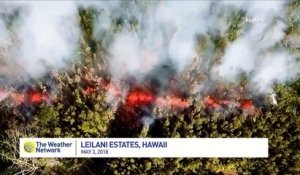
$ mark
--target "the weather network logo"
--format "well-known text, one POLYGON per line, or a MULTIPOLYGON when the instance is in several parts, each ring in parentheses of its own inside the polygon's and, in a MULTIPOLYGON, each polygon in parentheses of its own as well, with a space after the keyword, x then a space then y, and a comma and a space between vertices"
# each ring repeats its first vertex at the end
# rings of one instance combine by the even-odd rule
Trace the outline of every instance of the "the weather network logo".
POLYGON ((25 152, 28 153, 35 153, 36 151, 36 142, 32 141, 28 141, 24 143, 24 147, 23 147, 25 152))

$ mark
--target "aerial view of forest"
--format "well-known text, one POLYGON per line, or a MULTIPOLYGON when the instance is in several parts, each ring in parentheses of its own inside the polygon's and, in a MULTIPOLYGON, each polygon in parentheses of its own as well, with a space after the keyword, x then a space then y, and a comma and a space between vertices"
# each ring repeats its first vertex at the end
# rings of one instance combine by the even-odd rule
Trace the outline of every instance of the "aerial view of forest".
POLYGON ((284 175, 300 175, 300 1, 269 0, 265 1, 169 1, 130 0, 120 1, 0 1, 0 175, 114 175, 284 175), (19 138, 30 138, 269 138, 269 158, 121 158, 23 158, 19 156, 19 138))

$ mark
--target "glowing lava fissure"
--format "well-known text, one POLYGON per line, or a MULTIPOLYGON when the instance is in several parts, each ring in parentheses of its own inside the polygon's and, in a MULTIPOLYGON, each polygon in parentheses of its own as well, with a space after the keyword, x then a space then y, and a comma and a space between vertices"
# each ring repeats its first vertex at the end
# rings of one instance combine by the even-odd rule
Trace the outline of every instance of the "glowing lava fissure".
MULTIPOLYGON (((149 81, 134 83, 126 82, 128 83, 122 86, 111 81, 103 81, 83 83, 84 85, 79 85, 80 88, 85 95, 90 96, 104 91, 109 96, 119 99, 118 107, 115 113, 116 118, 121 122, 117 125, 120 126, 130 128, 135 128, 141 125, 141 118, 145 116, 152 117, 153 108, 160 108, 174 110, 183 110, 191 106, 191 102, 186 98, 189 96, 188 89, 184 89, 181 85, 178 85, 174 79, 170 79, 170 83, 166 82, 164 88, 158 88, 149 83, 149 81), (157 91, 157 89, 161 90, 157 91)), ((3 101, 8 102, 17 109, 30 109, 29 113, 41 104, 55 104, 55 97, 51 95, 51 92, 46 92, 33 88, 25 88, 25 90, 9 90, 4 88, 0 88, 0 100, 3 101)), ((252 100, 246 99, 238 101, 230 99, 219 99, 213 96, 206 96, 203 100, 205 107, 215 110, 237 109, 252 115, 257 108, 252 100)))
MULTIPOLYGON (((173 92, 168 95, 163 96, 158 94, 152 89, 148 86, 144 84, 131 85, 131 86, 124 97, 122 95, 121 87, 118 87, 115 83, 111 82, 107 82, 105 81, 101 83, 97 86, 105 90, 108 94, 113 96, 114 97, 118 97, 123 98, 125 103, 131 106, 136 106, 154 105, 159 107, 170 108, 180 108, 182 109, 188 107, 190 104, 187 100, 187 99, 175 94, 179 94, 173 92)), ((83 92, 88 95, 90 95, 94 93, 97 93, 98 90, 96 86, 88 86, 84 88, 83 87, 83 92)))
POLYGON ((1 101, 5 99, 5 100, 9 100, 14 105, 18 105, 23 103, 30 104, 34 105, 43 103, 49 101, 50 99, 49 95, 46 93, 41 92, 37 90, 33 90, 31 89, 24 92, 20 92, 15 90, 11 91, 1 88, 0 91, 0 97, 1 101))
POLYGON ((183 109, 189 106, 190 105, 188 101, 182 97, 173 95, 163 96, 156 95, 148 89, 144 88, 133 88, 133 89, 129 91, 127 95, 125 100, 127 104, 135 106, 152 105, 159 106, 157 107, 177 108, 183 109))
MULTIPOLYGON (((144 86, 137 86, 132 88, 128 91, 126 96, 124 97, 126 104, 133 106, 155 105, 163 107, 172 107, 185 108, 190 104, 186 100, 178 96, 174 96, 166 97, 156 95, 150 90, 144 86)), ((5 99, 11 101, 12 104, 17 105, 22 104, 20 103, 32 104, 32 105, 44 103, 53 100, 49 94, 36 90, 30 88, 27 90, 22 91, 12 90, 8 90, 4 88, 0 88, 0 97, 1 101, 5 99)), ((112 83, 101 83, 100 88, 104 89, 107 93, 116 97, 121 97, 122 94, 120 89, 112 83)), ((99 89, 95 86, 88 86, 83 89, 83 91, 86 95, 90 95, 99 91, 99 89)))
POLYGON ((153 94, 148 90, 144 88, 133 88, 133 89, 129 91, 127 95, 125 100, 127 104, 134 106, 138 106, 149 105, 153 103, 155 98, 153 94))
MULTIPOLYGON (((158 107, 165 108, 176 108, 183 109, 189 107, 190 103, 187 99, 180 96, 173 92, 168 95, 157 95, 149 88, 144 85, 136 86, 129 89, 124 98, 125 104, 136 107, 141 106, 153 105, 158 107)), ((10 91, 0 87, 0 100, 9 99, 12 103, 17 105, 22 103, 33 104, 40 104, 51 100, 52 99, 50 95, 37 90, 30 89, 26 91, 21 92, 15 91, 10 91)), ((223 107, 227 107, 231 106, 247 110, 255 107, 253 101, 249 99, 245 99, 239 102, 233 100, 225 99, 218 99, 214 97, 210 96, 206 96, 203 100, 206 107, 210 107, 214 109, 219 109, 223 107)), ((100 88, 104 89, 107 93, 116 97, 122 97, 122 93, 119 87, 118 87, 112 83, 106 83, 101 83, 100 88)), ((90 95, 94 93, 97 93, 99 89, 94 86, 89 86, 83 89, 83 93, 90 95)))
POLYGON ((240 101, 231 100, 227 99, 218 99, 214 97, 210 96, 208 96, 204 98, 204 103, 207 108, 211 108, 217 110, 219 110, 223 108, 233 108, 231 107, 238 109, 248 111, 252 111, 256 110, 256 107, 254 103, 251 99, 244 99, 240 101))

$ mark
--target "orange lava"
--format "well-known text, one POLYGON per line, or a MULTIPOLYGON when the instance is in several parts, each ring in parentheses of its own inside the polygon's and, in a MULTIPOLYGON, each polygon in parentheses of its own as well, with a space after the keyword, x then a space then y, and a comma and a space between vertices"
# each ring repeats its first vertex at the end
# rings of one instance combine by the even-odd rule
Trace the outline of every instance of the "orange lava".
MULTIPOLYGON (((125 103, 131 106, 135 106, 135 107, 147 105, 155 105, 159 107, 174 108, 186 108, 191 105, 187 100, 175 95, 166 97, 162 96, 157 96, 153 94, 150 90, 145 87, 138 87, 130 89, 125 98, 125 103)), ((47 94, 37 91, 23 92, 25 93, 17 92, 10 92, 0 87, 0 98, 9 98, 15 104, 26 103, 39 104, 44 102, 50 99, 50 98, 47 94)), ((214 98, 216 97, 206 96, 203 101, 206 107, 210 107, 214 109, 219 109, 222 107, 227 107, 231 105, 235 107, 239 108, 243 110, 250 110, 255 108, 252 100, 246 99, 240 102, 235 101, 226 99, 225 100, 214 98)), ((111 83, 102 84, 102 88, 112 95, 116 97, 121 97, 121 92, 119 88, 111 83)), ((88 87, 83 90, 85 94, 89 95, 93 93, 97 93, 97 88, 93 87, 88 87)))
POLYGON ((137 88, 138 89, 134 89, 128 92, 128 94, 126 98, 126 103, 128 103, 130 105, 137 106, 148 105, 152 103, 154 99, 154 95, 149 91, 147 89, 137 88))
POLYGON ((206 106, 207 107, 211 107, 215 109, 217 109, 221 107, 221 106, 216 100, 209 96, 208 95, 205 99, 204 97, 204 102, 206 106))
POLYGON ((38 103, 41 103, 45 101, 46 99, 47 101, 47 96, 45 94, 38 92, 34 92, 29 95, 30 101, 32 103, 36 103, 34 104, 38 103))
POLYGON ((218 100, 215 98, 210 96, 206 96, 208 97, 204 98, 204 103, 206 107, 210 107, 214 109, 218 109, 222 107, 220 106, 224 106, 227 107, 232 104, 233 106, 238 107, 241 109, 246 110, 252 109, 256 107, 254 105, 252 101, 252 100, 247 99, 241 102, 237 102, 232 100, 232 101, 227 99, 223 100, 218 100))
POLYGON ((45 94, 38 91, 24 92, 25 93, 17 92, 10 92, 3 89, 0 89, 0 97, 4 96, 2 95, 7 95, 6 98, 12 101, 12 103, 16 104, 25 103, 25 102, 35 104, 39 104, 45 102, 49 97, 45 94))
POLYGON ((145 88, 134 88, 128 92, 128 94, 126 98, 126 103, 130 105, 136 106, 140 106, 153 104, 159 107, 164 107, 181 108, 185 108, 189 106, 190 104, 188 101, 177 96, 167 96, 169 97, 156 96, 149 90, 145 88))
POLYGON ((240 107, 243 109, 244 109, 248 110, 253 108, 254 106, 252 100, 245 100, 241 103, 240 107))

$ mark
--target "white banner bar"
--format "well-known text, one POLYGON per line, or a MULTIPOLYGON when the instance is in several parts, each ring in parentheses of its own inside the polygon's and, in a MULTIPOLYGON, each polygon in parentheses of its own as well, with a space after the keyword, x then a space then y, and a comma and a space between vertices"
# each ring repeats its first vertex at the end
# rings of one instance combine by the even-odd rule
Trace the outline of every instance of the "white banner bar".
POLYGON ((159 157, 163 158, 182 157, 244 157, 253 158, 255 157, 264 158, 268 157, 268 138, 20 138, 20 157, 117 157, 159 157))

